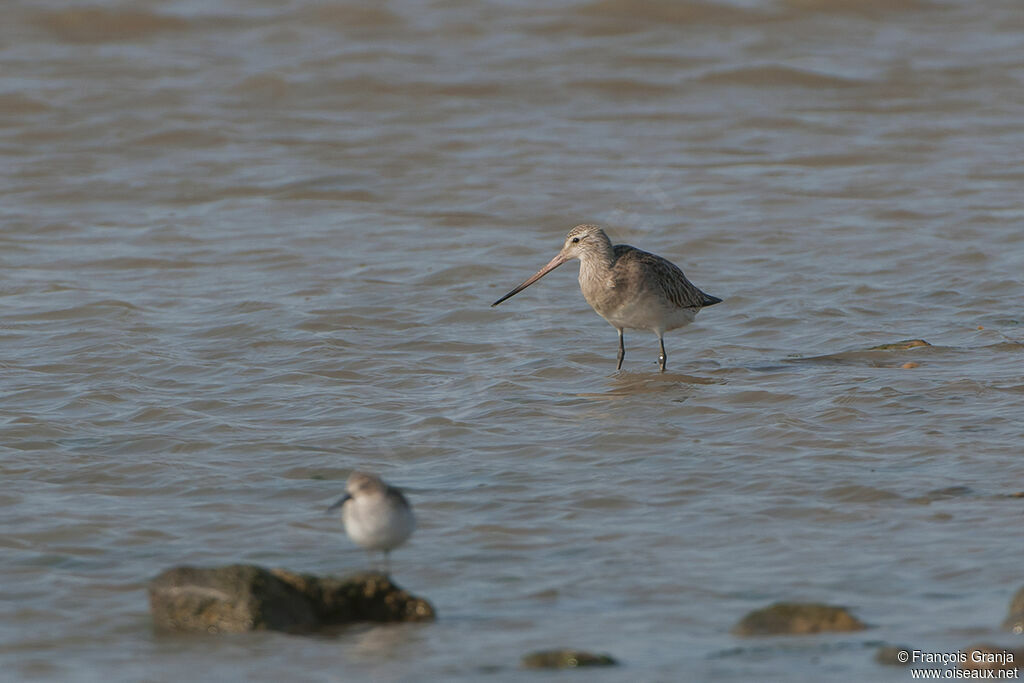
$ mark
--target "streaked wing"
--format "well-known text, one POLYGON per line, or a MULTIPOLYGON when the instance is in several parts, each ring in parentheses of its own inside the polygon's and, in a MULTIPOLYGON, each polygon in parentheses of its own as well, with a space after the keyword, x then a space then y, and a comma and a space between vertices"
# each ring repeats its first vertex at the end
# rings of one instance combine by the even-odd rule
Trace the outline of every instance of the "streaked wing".
POLYGON ((400 489, 392 486, 387 487, 386 495, 390 498, 396 500, 401 504, 408 508, 412 508, 405 496, 400 489))
POLYGON ((622 276, 643 281, 645 287, 661 294, 664 299, 677 307, 698 309, 708 304, 709 297, 690 282, 676 265, 661 257, 635 248, 628 245, 614 245, 614 253, 616 257, 617 270, 622 276))

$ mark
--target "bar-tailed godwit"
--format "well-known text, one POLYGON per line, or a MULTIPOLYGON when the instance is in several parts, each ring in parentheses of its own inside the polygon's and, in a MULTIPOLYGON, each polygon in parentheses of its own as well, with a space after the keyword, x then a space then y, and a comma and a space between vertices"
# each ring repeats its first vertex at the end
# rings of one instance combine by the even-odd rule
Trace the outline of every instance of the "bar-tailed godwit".
POLYGON ((388 571, 388 553, 406 541, 415 529, 415 519, 410 505, 399 489, 390 486, 375 475, 354 471, 346 482, 346 495, 329 507, 327 512, 331 512, 340 507, 342 511, 342 521, 347 534, 357 544, 369 551, 382 551, 384 556, 384 569, 388 571))
POLYGON ((567 234, 563 247, 555 257, 535 274, 492 304, 496 306, 526 288, 557 267, 574 257, 580 260, 579 283, 584 297, 594 310, 617 329, 619 342, 617 370, 621 369, 624 353, 623 329, 647 329, 657 334, 660 346, 659 367, 664 372, 667 360, 663 340, 664 332, 682 327, 692 322, 701 308, 719 303, 721 299, 704 293, 687 279, 680 268, 663 258, 628 245, 613 245, 600 226, 585 224, 576 226, 567 234))

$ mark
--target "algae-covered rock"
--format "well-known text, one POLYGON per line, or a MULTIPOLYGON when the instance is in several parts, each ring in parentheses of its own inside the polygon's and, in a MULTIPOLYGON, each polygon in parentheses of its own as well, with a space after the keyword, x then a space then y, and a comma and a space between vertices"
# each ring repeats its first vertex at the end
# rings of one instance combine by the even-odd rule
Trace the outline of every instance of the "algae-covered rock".
POLYGON ((149 591, 151 611, 158 628, 177 631, 233 632, 256 630, 302 631, 314 628, 317 622, 311 605, 296 589, 259 567, 236 565, 215 569, 180 567, 165 571, 150 582, 149 591))
POLYGON ((823 632, 837 632, 861 630, 867 627, 850 613, 847 608, 814 603, 777 603, 768 607, 748 613, 731 631, 736 636, 784 635, 799 635, 823 632))
POLYGON ((606 654, 594 654, 583 651, 567 649, 553 650, 540 651, 528 654, 523 657, 521 663, 524 668, 537 669, 561 669, 594 666, 612 666, 618 664, 614 658, 606 654))
POLYGON ((870 347, 868 350, 883 350, 887 351, 892 350, 907 350, 912 348, 932 346, 929 343, 921 339, 912 339, 870 347))
POLYGON ((401 621, 405 622, 430 621, 436 618, 433 607, 425 600, 412 595, 394 584, 388 575, 377 572, 366 572, 341 578, 299 574, 276 568, 272 573, 278 578, 299 590, 310 602, 318 620, 324 625, 334 625, 360 621, 387 622, 401 621))
POLYGON ((149 583, 149 599, 155 626, 162 630, 194 632, 231 633, 260 630, 271 630, 298 633, 311 632, 321 628, 359 621, 429 621, 436 616, 429 603, 408 593, 392 583, 386 575, 375 573, 360 574, 345 578, 319 577, 247 565, 232 565, 218 568, 176 567, 163 572, 149 583))
POLYGON ((1003 623, 1003 628, 1019 634, 1024 632, 1024 586, 1014 595, 1009 608, 1008 615, 1003 623))

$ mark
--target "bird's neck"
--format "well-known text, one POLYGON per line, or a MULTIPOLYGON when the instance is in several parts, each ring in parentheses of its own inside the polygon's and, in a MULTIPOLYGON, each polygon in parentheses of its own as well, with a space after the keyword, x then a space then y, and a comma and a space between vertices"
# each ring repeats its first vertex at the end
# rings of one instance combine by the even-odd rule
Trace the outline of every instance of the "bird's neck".
POLYGON ((614 251, 610 243, 598 244, 580 256, 580 280, 601 280, 611 272, 615 260, 614 251))

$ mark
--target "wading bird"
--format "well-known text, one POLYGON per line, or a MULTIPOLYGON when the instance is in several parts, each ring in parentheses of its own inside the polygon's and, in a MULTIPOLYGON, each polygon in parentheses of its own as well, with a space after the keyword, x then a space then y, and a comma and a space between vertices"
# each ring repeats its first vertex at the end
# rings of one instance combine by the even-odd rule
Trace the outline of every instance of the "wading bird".
POLYGON ((384 559, 384 571, 389 571, 388 553, 407 540, 415 528, 415 519, 410 505, 400 490, 388 485, 375 475, 354 471, 346 482, 346 494, 327 509, 328 514, 341 507, 343 525, 348 536, 358 545, 369 551, 382 551, 384 559))
POLYGON ((661 372, 665 371, 667 359, 663 340, 664 332, 682 327, 692 322, 701 308, 720 303, 721 299, 704 293, 687 279, 680 268, 663 258, 628 245, 612 245, 604 231, 596 225, 585 224, 576 226, 567 234, 563 247, 555 257, 535 274, 492 304, 496 306, 529 286, 554 269, 573 258, 580 259, 579 284, 584 297, 594 310, 617 329, 619 342, 617 370, 621 369, 625 353, 623 335, 624 329, 647 329, 658 335, 660 349, 659 364, 661 372))

